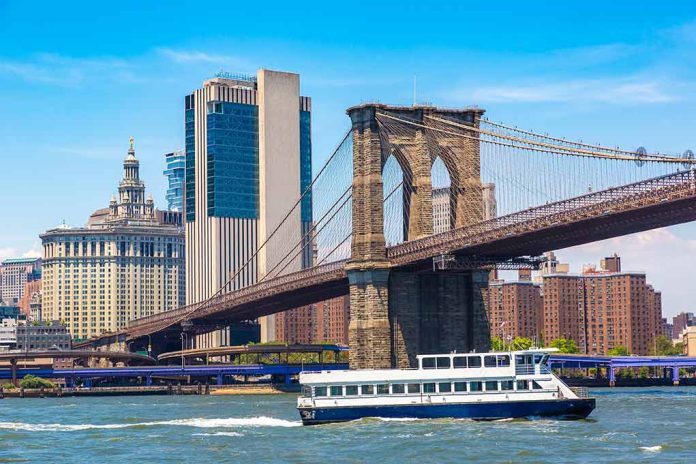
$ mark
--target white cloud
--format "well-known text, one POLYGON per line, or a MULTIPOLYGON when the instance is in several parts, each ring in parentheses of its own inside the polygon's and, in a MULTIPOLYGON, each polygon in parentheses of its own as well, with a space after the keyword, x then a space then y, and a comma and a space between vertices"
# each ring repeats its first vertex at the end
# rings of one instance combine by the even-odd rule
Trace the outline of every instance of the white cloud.
POLYGON ((42 254, 40 250, 36 249, 32 249, 22 252, 17 249, 13 247, 2 247, 0 250, 0 261, 11 258, 19 258, 17 257, 27 258, 40 257, 42 254))
POLYGON ((132 81, 135 76, 133 72, 134 65, 128 61, 111 57, 77 58, 53 54, 39 54, 25 60, 8 60, 0 58, 0 74, 15 76, 25 81, 63 86, 75 86, 92 77, 115 79, 121 81, 132 81))
POLYGON ((667 85, 657 81, 648 81, 628 79, 579 79, 574 80, 516 85, 485 86, 475 89, 469 94, 459 91, 456 96, 459 99, 488 102, 505 102, 509 103, 526 102, 539 103, 552 102, 556 103, 569 102, 597 102, 621 104, 654 103, 663 103, 677 99, 666 90, 667 85))
POLYGON ((236 57, 228 55, 210 54, 210 53, 193 50, 180 50, 168 48, 158 48, 157 52, 174 62, 182 64, 195 63, 212 63, 221 66, 225 66, 246 67, 245 63, 240 59, 236 57))

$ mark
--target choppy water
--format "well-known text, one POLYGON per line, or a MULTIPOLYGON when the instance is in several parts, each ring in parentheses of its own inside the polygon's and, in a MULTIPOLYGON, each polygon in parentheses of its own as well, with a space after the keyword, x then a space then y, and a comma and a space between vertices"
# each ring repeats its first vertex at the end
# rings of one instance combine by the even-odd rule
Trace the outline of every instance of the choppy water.
POLYGON ((392 420, 368 419, 355 422, 302 428, 294 408, 296 396, 184 396, 86 398, 0 399, 0 462, 84 463, 188 462, 192 463, 257 462, 321 463, 390 462, 525 462, 686 462, 696 460, 696 387, 679 388, 609 389, 592 391, 598 399, 597 408, 587 421, 566 422, 553 420, 477 422, 462 420, 392 420))

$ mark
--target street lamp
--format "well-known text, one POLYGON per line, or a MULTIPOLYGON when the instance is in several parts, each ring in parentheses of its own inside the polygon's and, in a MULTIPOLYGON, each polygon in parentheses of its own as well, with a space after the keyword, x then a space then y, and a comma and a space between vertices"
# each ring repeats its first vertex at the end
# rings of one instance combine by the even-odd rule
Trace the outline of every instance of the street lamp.
POLYGON ((185 358, 184 354, 185 348, 185 341, 187 336, 185 332, 181 331, 181 361, 182 371, 185 367, 185 358))

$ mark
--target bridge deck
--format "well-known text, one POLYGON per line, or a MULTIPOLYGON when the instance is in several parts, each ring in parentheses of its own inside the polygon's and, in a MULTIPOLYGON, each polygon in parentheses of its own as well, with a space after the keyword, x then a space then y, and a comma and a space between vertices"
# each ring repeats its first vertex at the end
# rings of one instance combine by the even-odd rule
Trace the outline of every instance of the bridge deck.
MULTIPOLYGON (((394 246, 387 249, 387 257, 393 267, 424 266, 434 257, 446 253, 483 256, 514 256, 535 255, 546 251, 670 225, 696 220, 696 180, 692 171, 684 171, 552 203, 476 224, 394 246)), ((314 303, 348 293, 348 284, 344 260, 307 269, 264 281, 239 290, 215 297, 202 303, 132 321, 130 326, 124 333, 131 339, 159 331, 185 320, 211 323, 250 319, 314 303)))

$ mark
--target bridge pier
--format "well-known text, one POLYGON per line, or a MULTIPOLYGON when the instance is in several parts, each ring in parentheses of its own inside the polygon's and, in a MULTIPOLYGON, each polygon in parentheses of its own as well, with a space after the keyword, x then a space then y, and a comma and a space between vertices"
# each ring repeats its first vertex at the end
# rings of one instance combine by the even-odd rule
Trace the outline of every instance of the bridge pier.
POLYGON ((672 377, 673 385, 675 386, 679 386, 680 382, 679 371, 679 367, 673 365, 672 370, 672 377))
POLYGON ((390 338, 389 305, 389 268, 374 268, 367 270, 349 270, 348 274, 350 289, 350 321, 349 325, 350 361, 350 366, 355 369, 370 368, 389 368, 392 364, 392 358, 390 338))
POLYGON ((454 351, 466 352, 474 350, 485 351, 490 347, 489 330, 483 298, 483 293, 488 281, 488 273, 484 271, 418 273, 405 271, 393 271, 390 276, 389 291, 389 315, 391 326, 392 358, 392 366, 403 368, 416 366, 416 355, 424 354, 448 353, 454 351))

